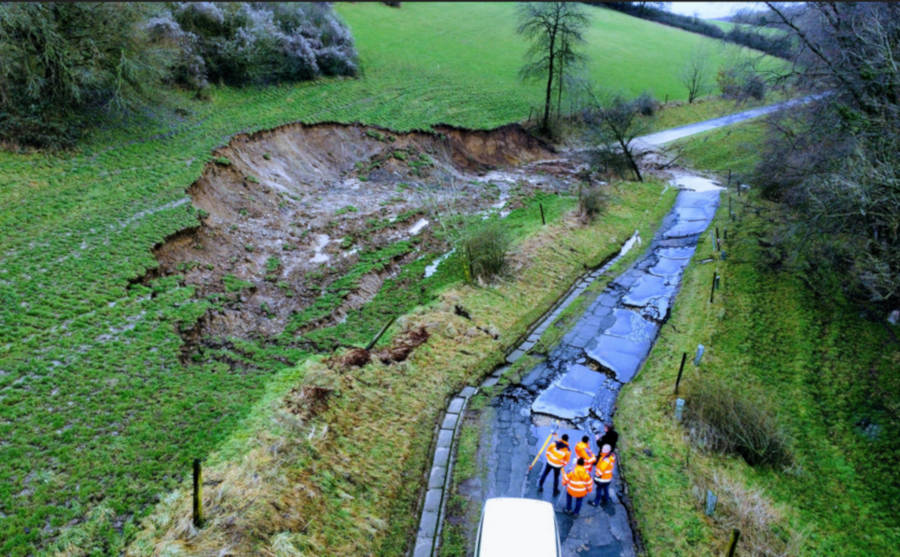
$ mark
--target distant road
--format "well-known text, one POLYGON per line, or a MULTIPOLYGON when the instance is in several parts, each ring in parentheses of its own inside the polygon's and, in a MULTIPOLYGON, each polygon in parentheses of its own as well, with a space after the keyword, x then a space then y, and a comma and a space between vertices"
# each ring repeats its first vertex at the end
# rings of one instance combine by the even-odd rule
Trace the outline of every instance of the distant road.
POLYGON ((673 128, 639 137, 634 140, 636 143, 643 144, 653 147, 657 147, 669 142, 692 135, 757 117, 794 106, 807 103, 823 96, 828 93, 821 93, 753 109, 717 118, 673 128))

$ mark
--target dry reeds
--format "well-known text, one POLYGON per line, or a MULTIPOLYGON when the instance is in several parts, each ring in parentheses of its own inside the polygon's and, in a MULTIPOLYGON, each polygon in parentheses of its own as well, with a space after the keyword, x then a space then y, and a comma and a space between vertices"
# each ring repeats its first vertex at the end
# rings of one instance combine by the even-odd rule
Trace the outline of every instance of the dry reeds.
POLYGON ((788 466, 792 461, 787 441, 774 416, 760 401, 752 400, 746 393, 737 391, 721 379, 705 376, 690 382, 687 397, 687 416, 692 440, 702 448, 740 455, 749 465, 788 466))
POLYGON ((799 554, 806 536, 803 532, 794 531, 789 526, 783 510, 768 499, 761 490, 750 488, 726 475, 714 472, 706 485, 694 487, 694 493, 700 506, 704 506, 706 489, 710 490, 718 496, 718 502, 712 519, 723 531, 723 535, 735 528, 740 531, 739 554, 778 557, 795 555, 799 554))

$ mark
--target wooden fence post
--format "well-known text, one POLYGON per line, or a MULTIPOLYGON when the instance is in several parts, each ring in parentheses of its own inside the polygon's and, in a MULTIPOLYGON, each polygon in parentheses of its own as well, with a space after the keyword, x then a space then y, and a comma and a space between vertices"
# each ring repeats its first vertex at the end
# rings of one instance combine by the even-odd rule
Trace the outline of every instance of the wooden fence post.
POLYGON ((727 557, 732 557, 734 556, 737 543, 740 536, 740 531, 737 529, 733 529, 730 543, 727 555, 727 557))
POLYGON ((372 348, 395 320, 395 316, 392 316, 389 321, 385 324, 371 341, 367 344, 365 348, 367 351, 372 349, 372 348))
POLYGON ((203 523, 202 510, 202 476, 201 461, 198 457, 193 460, 193 523, 197 528, 202 527, 203 523))
POLYGON ((674 394, 678 394, 678 390, 686 360, 687 355, 685 351, 683 353, 675 385, 674 394))
POLYGON ((542 203, 539 203, 540 213, 541 217, 542 225, 545 225, 546 224, 545 220, 545 216, 543 207, 542 203))

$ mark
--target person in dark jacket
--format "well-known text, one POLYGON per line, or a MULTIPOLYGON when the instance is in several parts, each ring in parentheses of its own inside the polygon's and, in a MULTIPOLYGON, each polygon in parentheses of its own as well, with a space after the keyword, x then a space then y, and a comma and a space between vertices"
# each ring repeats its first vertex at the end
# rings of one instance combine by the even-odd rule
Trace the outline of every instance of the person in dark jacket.
POLYGON ((615 451, 618 434, 614 429, 611 423, 609 424, 604 424, 604 432, 602 436, 596 436, 598 447, 602 447, 604 445, 609 445, 611 448, 611 452, 615 451))

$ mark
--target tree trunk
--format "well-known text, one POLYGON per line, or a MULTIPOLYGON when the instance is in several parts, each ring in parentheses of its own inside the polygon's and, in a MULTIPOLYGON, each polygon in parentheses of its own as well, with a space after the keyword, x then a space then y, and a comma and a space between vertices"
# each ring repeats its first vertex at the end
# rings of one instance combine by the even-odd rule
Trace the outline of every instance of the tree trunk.
POLYGON ((549 50, 549 59, 548 78, 546 90, 544 115, 542 127, 543 131, 549 131, 549 113, 551 105, 552 95, 552 85, 554 74, 555 48, 555 41, 558 27, 559 15, 558 12, 550 35, 549 50))
POLYGON ((626 143, 621 139, 619 139, 619 142, 624 154, 627 158, 631 166, 637 177, 638 181, 643 182, 642 176, 631 152, 626 143))
POLYGON ((561 98, 563 90, 564 62, 560 59, 559 70, 559 74, 557 80, 557 119, 561 118, 561 98))

